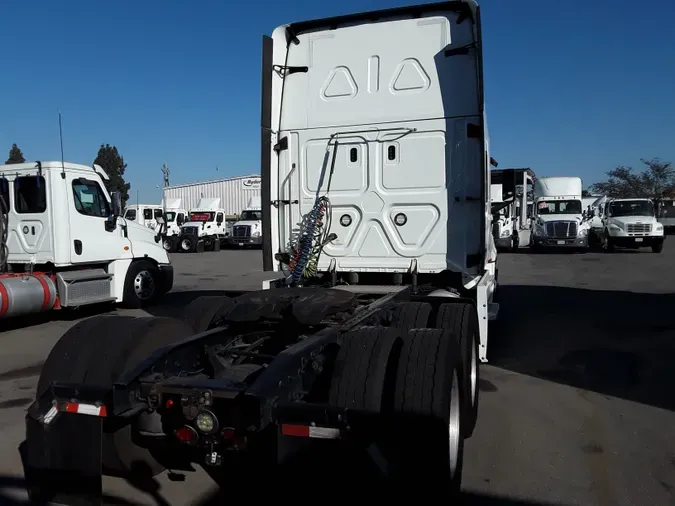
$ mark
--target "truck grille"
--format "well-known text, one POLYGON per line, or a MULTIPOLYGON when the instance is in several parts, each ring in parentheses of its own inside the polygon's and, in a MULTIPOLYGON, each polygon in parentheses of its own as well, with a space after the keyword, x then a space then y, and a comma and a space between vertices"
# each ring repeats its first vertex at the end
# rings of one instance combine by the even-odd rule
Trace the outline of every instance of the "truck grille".
POLYGON ((576 238, 577 234, 577 223, 574 221, 555 221, 546 223, 546 236, 556 239, 567 239, 576 238))
POLYGON ((626 228, 628 234, 629 233, 650 233, 651 231, 651 224, 628 224, 626 228))
POLYGON ((198 227, 183 227, 181 230, 182 234, 187 235, 198 235, 199 230, 198 227))
POLYGON ((232 236, 236 238, 246 238, 251 236, 251 226, 247 225, 237 225, 239 226, 234 226, 233 229, 232 236))

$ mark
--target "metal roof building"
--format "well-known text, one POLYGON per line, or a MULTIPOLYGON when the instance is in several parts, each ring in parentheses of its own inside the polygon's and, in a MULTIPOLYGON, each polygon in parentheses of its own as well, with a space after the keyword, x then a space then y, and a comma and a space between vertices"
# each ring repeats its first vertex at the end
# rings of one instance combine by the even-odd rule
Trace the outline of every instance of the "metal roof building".
POLYGON ((200 198, 220 198, 222 207, 227 214, 239 214, 248 204, 251 197, 259 197, 261 193, 261 175, 254 174, 246 176, 239 176, 230 178, 168 186, 163 189, 165 199, 180 198, 182 202, 182 207, 187 210, 197 207, 200 198))

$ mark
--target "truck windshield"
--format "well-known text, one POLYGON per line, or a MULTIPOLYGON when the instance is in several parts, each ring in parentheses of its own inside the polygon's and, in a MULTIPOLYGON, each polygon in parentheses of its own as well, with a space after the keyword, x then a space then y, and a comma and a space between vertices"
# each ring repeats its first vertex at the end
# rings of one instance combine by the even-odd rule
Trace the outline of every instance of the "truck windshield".
POLYGON ((241 215, 240 220, 245 221, 257 221, 262 220, 262 212, 260 211, 256 211, 246 210, 248 211, 243 211, 241 215))
POLYGON ((609 213, 611 217, 632 216, 654 216, 654 206, 651 201, 641 200, 637 200, 635 201, 626 201, 612 202, 609 207, 609 213))
POLYGON ((581 214, 582 210, 582 204, 580 200, 558 200, 554 201, 542 201, 537 203, 537 211, 539 215, 564 214, 581 214))
POLYGON ((191 212, 189 215, 189 221, 196 222, 206 222, 213 221, 215 216, 215 212, 191 212))
POLYGON ((165 215, 165 219, 167 223, 170 223, 174 221, 176 216, 176 213, 171 211, 167 211, 165 215))

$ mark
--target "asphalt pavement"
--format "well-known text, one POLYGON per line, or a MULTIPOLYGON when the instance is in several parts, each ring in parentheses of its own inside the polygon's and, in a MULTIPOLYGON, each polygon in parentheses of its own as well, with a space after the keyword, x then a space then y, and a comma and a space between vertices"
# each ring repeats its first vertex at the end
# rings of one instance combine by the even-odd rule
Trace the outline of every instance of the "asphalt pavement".
MULTIPOLYGON (((463 483, 467 504, 643 506, 675 505, 675 369, 672 365, 675 339, 675 237, 669 238, 661 255, 648 250, 582 254, 568 253, 529 254, 527 250, 499 256, 499 320, 491 325, 488 357, 491 364, 481 367, 479 423, 472 439, 467 442, 463 483)), ((24 436, 23 415, 32 398, 41 367, 55 341, 80 318, 93 312, 70 314, 53 313, 45 318, 0 323, 0 430, 0 504, 25 504, 21 463, 17 449, 24 436)), ((259 250, 228 251, 172 256, 176 271, 175 287, 163 305, 152 309, 154 315, 174 315, 195 296, 231 290, 255 290, 268 275, 262 272, 259 250)), ((139 489, 119 479, 106 479, 105 490, 111 503, 163 506, 214 505, 222 501, 210 479, 199 469, 179 481, 160 476, 152 488, 139 489)), ((149 315, 142 311, 116 311, 123 314, 149 315)))

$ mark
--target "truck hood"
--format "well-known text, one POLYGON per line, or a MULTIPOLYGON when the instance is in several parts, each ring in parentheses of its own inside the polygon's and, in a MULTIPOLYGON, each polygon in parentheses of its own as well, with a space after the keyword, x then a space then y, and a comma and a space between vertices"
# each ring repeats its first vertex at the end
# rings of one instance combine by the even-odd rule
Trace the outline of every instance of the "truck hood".
POLYGON ((616 224, 622 228, 629 224, 656 224, 658 220, 654 217, 648 216, 622 216, 620 217, 610 217, 609 220, 612 223, 616 224))
POLYGON ((552 221, 574 221, 581 222, 583 217, 579 214, 554 214, 552 215, 538 215, 539 221, 546 223, 552 221))
POLYGON ((131 243, 131 248, 134 258, 144 257, 146 256, 156 261, 160 264, 170 264, 168 254, 164 248, 161 240, 157 242, 155 240, 156 232, 145 226, 126 220, 128 238, 131 243))
POLYGON ((260 226, 262 222, 255 220, 241 220, 243 221, 238 221, 233 225, 236 226, 251 226, 251 228, 255 228, 260 226))

